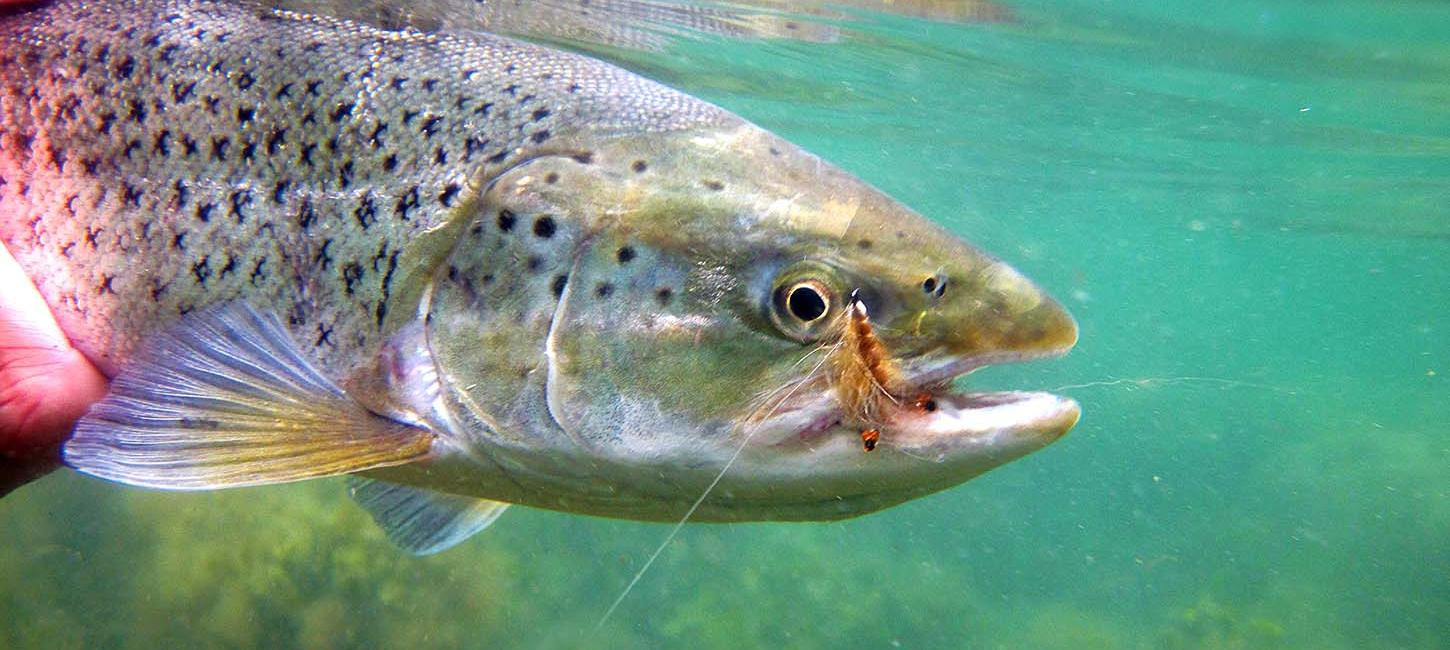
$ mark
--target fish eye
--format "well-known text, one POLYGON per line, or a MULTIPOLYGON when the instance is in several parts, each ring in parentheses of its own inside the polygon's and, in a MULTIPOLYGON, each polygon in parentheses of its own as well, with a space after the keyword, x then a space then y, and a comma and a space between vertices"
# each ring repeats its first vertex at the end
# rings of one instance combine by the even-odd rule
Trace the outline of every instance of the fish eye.
POLYGON ((804 323, 811 323, 823 318, 830 308, 829 290, 824 287, 819 281, 808 280, 800 282, 789 288, 786 299, 786 305, 790 314, 804 323))
POLYGON ((779 332, 789 338, 802 343, 814 342, 827 334, 833 321, 832 315, 844 308, 839 287, 844 286, 835 269, 821 262, 806 260, 789 267, 776 276, 771 293, 765 306, 771 321, 779 332))

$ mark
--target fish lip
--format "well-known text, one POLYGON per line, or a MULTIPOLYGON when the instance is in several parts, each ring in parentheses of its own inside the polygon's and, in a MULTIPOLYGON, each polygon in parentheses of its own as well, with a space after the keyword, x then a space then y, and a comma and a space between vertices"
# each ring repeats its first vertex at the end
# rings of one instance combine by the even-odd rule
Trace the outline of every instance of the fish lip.
MULTIPOLYGON (((934 422, 951 422, 947 415, 956 415, 956 421, 964 423, 963 414, 988 416, 993 408, 1003 410, 1026 403, 1037 408, 1014 422, 1005 422, 1004 430, 1011 432, 1040 431, 1054 440, 1075 425, 1080 415, 1080 407, 1075 401, 1049 393, 1033 391, 952 391, 952 381, 987 366, 1061 357, 1070 350, 1072 346, 1035 351, 1010 351, 957 356, 930 354, 902 362, 902 370, 909 383, 919 387, 925 395, 945 403, 949 408, 940 414, 930 413, 904 418, 899 427, 890 427, 894 443, 898 446, 933 444, 948 437, 973 434, 970 429, 941 431, 942 427, 930 426, 934 422)), ((761 424, 757 432, 766 444, 781 446, 810 442, 831 434, 834 430, 848 428, 832 389, 826 387, 792 405, 783 405, 779 412, 761 424)))

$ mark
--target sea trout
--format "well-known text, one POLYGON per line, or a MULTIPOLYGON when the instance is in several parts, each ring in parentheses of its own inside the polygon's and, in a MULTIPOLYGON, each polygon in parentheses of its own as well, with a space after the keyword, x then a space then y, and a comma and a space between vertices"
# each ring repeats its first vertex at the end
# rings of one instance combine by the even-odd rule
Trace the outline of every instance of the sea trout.
POLYGON ((194 491, 349 474, 354 495, 399 545, 418 554, 443 550, 490 524, 508 503, 631 519, 700 521, 830 520, 868 513, 952 486, 1049 444, 1077 422, 1078 405, 1049 393, 958 393, 951 381, 987 364, 1063 354, 1077 340, 1076 324, 1062 308, 1017 272, 852 176, 727 111, 591 58, 474 31, 391 29, 248 3, 193 0, 35 3, 0 15, 0 238, 33 278, 73 344, 113 378, 111 393, 78 424, 64 461, 79 472, 138 486, 194 491), (891 393, 865 419, 841 400, 838 325, 849 308, 872 333, 870 368, 891 368, 891 393))

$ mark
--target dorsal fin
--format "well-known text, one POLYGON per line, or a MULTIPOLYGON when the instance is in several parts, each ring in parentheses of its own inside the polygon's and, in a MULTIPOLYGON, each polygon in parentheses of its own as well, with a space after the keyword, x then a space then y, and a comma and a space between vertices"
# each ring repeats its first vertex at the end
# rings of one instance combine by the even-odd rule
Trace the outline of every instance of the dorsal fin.
POLYGON ((418 555, 434 554, 453 547, 492 524, 510 504, 501 502, 444 494, 387 482, 357 477, 348 477, 350 494, 372 517, 394 544, 411 553, 418 555))
POLYGON ((799 7, 772 4, 767 0, 721 3, 698 0, 629 0, 605 2, 586 0, 531 0, 527 2, 478 2, 474 0, 431 0, 427 2, 406 2, 398 0, 251 0, 254 5, 296 12, 336 17, 387 29, 411 28, 427 32, 456 32, 483 31, 608 55, 599 47, 641 51, 659 51, 676 39, 709 36, 737 39, 779 39, 828 42, 840 39, 839 29, 822 18, 844 18, 840 12, 826 12, 827 6, 798 3, 799 7))

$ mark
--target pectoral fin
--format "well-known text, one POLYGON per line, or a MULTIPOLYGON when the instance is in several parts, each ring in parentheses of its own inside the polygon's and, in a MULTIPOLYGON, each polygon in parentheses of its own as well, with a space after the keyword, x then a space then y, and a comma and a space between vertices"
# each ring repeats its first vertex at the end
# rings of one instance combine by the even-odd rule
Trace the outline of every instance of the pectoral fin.
POLYGON ((431 450, 432 432, 375 414, 354 401, 301 354, 277 320, 242 303, 232 303, 186 316, 174 327, 151 338, 112 382, 110 393, 79 422, 63 453, 67 464, 81 472, 131 485, 174 490, 200 490, 290 482, 401 464, 420 459, 431 450))
POLYGON ((510 504, 499 502, 438 493, 381 481, 353 477, 349 479, 350 490, 355 500, 365 508, 394 544, 413 554, 426 555, 440 552, 456 545, 492 524, 510 504))

